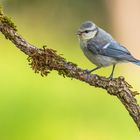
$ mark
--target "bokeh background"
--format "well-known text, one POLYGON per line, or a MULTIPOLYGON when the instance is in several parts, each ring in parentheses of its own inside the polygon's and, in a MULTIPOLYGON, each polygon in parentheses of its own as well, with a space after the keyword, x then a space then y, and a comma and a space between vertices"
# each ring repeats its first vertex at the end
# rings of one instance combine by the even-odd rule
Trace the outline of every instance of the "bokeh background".
MULTIPOLYGON (((104 140, 139 140, 140 138, 139 132, 135 124, 124 107, 117 98, 107 94, 105 90, 95 88, 76 80, 62 77, 58 75, 55 71, 50 73, 47 77, 42 77, 38 74, 34 73, 28 64, 26 55, 21 52, 9 41, 4 38, 2 34, 0 34, 0 140, 104 140)), ((140 38, 139 34, 140 30, 140 1, 138 0, 87 0, 5 0, 0 0, 0 3, 3 7, 6 14, 11 17, 14 22, 17 26, 19 33, 31 43, 39 47, 46 45, 51 48, 55 49, 68 60, 76 63, 81 67, 85 69, 90 69, 94 67, 85 57, 80 50, 78 40, 75 34, 81 23, 86 20, 91 20, 109 32, 120 42, 130 50, 134 56, 140 59, 140 38)), ((130 64, 120 64, 116 67, 115 76, 123 75, 129 83, 133 86, 135 90, 140 91, 140 67, 130 64)), ((98 74, 108 76, 111 70, 111 66, 107 68, 104 68, 96 72, 98 74)), ((140 104, 140 96, 136 96, 137 99, 140 104)))

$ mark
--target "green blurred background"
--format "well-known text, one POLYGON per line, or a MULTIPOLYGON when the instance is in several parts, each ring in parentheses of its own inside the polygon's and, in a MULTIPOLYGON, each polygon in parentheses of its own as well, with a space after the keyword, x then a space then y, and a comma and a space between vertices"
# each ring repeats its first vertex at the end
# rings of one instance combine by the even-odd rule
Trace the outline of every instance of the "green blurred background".
MULTIPOLYGON (((50 73, 47 77, 42 77, 38 74, 34 73, 28 64, 26 55, 21 52, 9 41, 4 38, 2 34, 0 34, 0 140, 104 140, 139 140, 140 138, 139 132, 135 124, 124 107, 117 98, 107 94, 105 90, 93 87, 79 81, 59 76, 55 71, 50 73)), ((81 67, 85 69, 90 69, 95 66, 89 62, 82 53, 79 47, 79 43, 75 34, 81 23, 86 20, 91 20, 114 35, 118 40, 119 38, 113 25, 112 16, 109 11, 109 5, 108 1, 102 0, 23 0, 0 0, 6 14, 11 17, 14 22, 17 26, 19 33, 31 43, 39 47, 46 45, 51 48, 55 49, 68 60, 76 63, 81 67)), ((137 75, 140 70, 139 68, 130 64, 126 64, 120 65, 116 68, 115 76, 124 75, 129 83, 133 85, 136 90, 140 91, 139 82, 140 84, 140 74, 137 75)), ((111 70, 111 66, 107 68, 96 71, 97 74, 108 76, 111 70)), ((140 97, 137 98, 140 104, 140 97)))

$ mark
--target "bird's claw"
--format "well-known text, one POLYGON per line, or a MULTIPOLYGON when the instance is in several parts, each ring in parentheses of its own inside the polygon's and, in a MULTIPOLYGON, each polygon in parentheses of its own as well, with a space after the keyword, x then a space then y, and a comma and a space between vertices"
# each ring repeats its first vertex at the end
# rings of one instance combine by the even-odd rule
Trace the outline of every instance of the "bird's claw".
POLYGON ((112 75, 111 74, 108 78, 109 80, 113 80, 114 79, 112 75))
POLYGON ((90 74, 91 72, 91 70, 86 70, 88 69, 84 70, 85 73, 90 74))

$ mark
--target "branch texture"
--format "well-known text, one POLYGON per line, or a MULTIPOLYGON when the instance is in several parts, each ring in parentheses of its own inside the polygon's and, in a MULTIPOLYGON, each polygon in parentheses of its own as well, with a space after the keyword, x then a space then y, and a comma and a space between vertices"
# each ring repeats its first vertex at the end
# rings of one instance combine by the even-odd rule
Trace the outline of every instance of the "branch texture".
POLYGON ((117 97, 125 107, 136 124, 140 131, 140 107, 137 103, 135 97, 138 93, 134 91, 131 90, 132 88, 124 79, 123 77, 115 78, 117 79, 110 80, 107 78, 96 75, 91 74, 87 74, 84 70, 80 68, 75 64, 71 62, 65 61, 67 60, 60 55, 59 56, 55 50, 47 48, 45 46, 41 49, 38 48, 28 42, 20 35, 17 32, 16 26, 14 24, 8 17, 3 14, 2 9, 0 12, 0 30, 3 35, 8 39, 14 43, 17 48, 18 48, 27 55, 28 55, 28 59, 29 63, 34 71, 37 73, 41 73, 42 76, 47 76, 52 70, 56 70, 59 74, 65 76, 63 77, 67 77, 74 78, 87 83, 92 86, 105 89, 110 95, 113 95, 117 97))

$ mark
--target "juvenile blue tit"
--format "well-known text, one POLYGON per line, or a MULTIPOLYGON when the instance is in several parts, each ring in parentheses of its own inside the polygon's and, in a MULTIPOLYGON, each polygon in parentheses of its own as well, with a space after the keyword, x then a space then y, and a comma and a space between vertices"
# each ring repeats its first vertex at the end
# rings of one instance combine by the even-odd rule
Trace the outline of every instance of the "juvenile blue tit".
POLYGON ((84 54, 91 62, 97 66, 97 67, 91 70, 86 71, 90 73, 92 72, 103 67, 113 65, 113 68, 111 73, 109 77, 111 79, 113 78, 114 68, 115 70, 115 65, 118 63, 127 62, 131 62, 135 64, 140 66, 140 60, 137 59, 133 57, 129 51, 124 47, 121 45, 108 33, 94 24, 94 23, 90 21, 85 21, 87 22, 82 23, 77 33, 78 36, 80 41, 80 46, 84 54))

